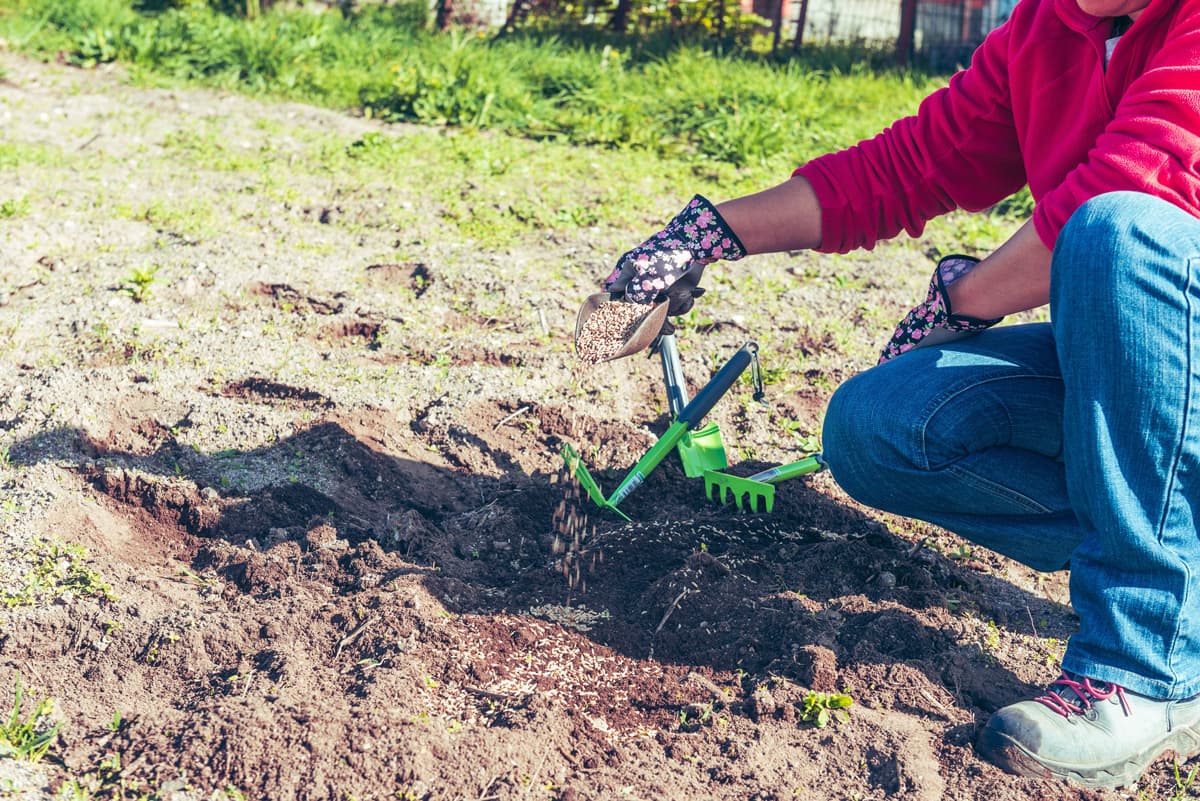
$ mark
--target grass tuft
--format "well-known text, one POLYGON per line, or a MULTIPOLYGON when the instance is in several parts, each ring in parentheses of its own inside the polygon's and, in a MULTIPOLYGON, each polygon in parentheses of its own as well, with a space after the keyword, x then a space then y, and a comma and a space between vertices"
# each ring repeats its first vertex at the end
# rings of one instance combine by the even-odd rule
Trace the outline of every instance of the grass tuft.
POLYGON ((33 565, 22 577, 23 583, 16 589, 0 591, 0 606, 11 608, 30 605, 47 598, 68 598, 74 596, 92 596, 111 601, 117 599, 111 588, 96 571, 86 565, 87 552, 82 546, 57 542, 45 539, 37 539, 24 557, 33 565))
POLYGON ((54 704, 53 698, 44 698, 35 704, 31 713, 27 716, 22 714, 25 690, 18 675, 15 681, 13 706, 7 719, 0 728, 0 757, 8 757, 37 763, 50 749, 59 733, 60 725, 51 721, 54 704))

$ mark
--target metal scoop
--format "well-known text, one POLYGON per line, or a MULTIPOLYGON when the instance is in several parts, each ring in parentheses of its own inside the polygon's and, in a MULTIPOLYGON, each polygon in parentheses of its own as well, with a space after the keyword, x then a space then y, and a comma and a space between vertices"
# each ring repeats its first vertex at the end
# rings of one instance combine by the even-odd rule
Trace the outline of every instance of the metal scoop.
MULTIPOLYGON (((666 324, 669 307, 667 303, 660 303, 652 307, 647 307, 647 312, 642 317, 625 340, 622 346, 616 353, 601 361, 611 361, 638 353, 648 348, 660 334, 666 324)), ((610 301, 619 299, 620 295, 602 292, 588 296, 578 312, 575 333, 576 346, 588 318, 602 305, 610 301)))

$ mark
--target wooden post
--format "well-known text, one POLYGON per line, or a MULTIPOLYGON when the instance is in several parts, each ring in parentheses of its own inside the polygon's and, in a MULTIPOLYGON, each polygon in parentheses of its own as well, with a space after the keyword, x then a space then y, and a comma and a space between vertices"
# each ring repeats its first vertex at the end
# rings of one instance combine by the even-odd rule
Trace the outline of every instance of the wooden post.
POLYGON ((901 68, 906 68, 909 64, 914 45, 915 24, 917 5, 917 0, 901 0, 900 31, 896 42, 895 55, 896 65, 901 68))
POLYGON ((441 32, 445 32, 449 31, 454 12, 453 0, 438 0, 436 6, 435 25, 435 29, 441 32))
POLYGON ((808 0, 800 0, 794 40, 793 41, 793 52, 799 52, 802 43, 805 26, 808 7, 808 0))
POLYGON ((623 33, 627 30, 628 18, 632 8, 632 0, 618 0, 613 14, 608 23, 608 28, 613 31, 619 33, 623 33))
POLYGON ((773 56, 778 50, 782 35, 783 13, 786 2, 786 0, 774 0, 772 12, 772 28, 773 34, 772 49, 773 56))

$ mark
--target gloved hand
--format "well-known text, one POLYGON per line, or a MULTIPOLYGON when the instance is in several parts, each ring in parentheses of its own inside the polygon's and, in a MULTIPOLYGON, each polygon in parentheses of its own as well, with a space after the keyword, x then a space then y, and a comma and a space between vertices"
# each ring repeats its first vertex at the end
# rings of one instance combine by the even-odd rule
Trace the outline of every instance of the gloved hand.
POLYGON ((697 194, 680 213, 662 230, 622 256, 602 286, 608 292, 624 292, 625 299, 637 303, 651 303, 664 298, 670 302, 669 315, 680 315, 690 310, 693 302, 693 290, 697 288, 705 266, 719 260, 737 260, 746 255, 745 249, 736 235, 709 201, 697 194))
POLYGON ((880 364, 917 347, 948 341, 981 331, 1000 322, 1003 318, 989 320, 953 314, 947 288, 977 265, 979 260, 969 256, 951 255, 942 258, 934 271, 925 301, 913 308, 898 325, 890 340, 881 352, 880 364))

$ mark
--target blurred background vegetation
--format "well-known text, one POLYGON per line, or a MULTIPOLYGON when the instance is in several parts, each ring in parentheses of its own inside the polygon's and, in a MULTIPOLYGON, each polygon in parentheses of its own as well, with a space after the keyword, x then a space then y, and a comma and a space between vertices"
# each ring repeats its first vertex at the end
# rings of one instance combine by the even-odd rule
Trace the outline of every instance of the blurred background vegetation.
MULTIPOLYGON (((735 169, 750 183, 773 180, 812 157, 874 135, 894 119, 914 112, 923 97, 947 81, 947 72, 895 67, 892 49, 853 41, 779 46, 768 21, 719 0, 696 0, 629 9, 627 25, 612 25, 620 0, 513 0, 503 24, 490 26, 446 6, 452 0, 422 0, 358 5, 237 0, 1 0, 0 33, 9 48, 87 68, 120 61, 137 79, 154 82, 182 81, 303 101, 388 120, 473 129, 492 129, 527 138, 615 149, 635 149, 695 167, 719 165, 735 169)), ((1001 210, 1006 214, 1024 214, 1030 202, 1025 194, 1001 210)))

